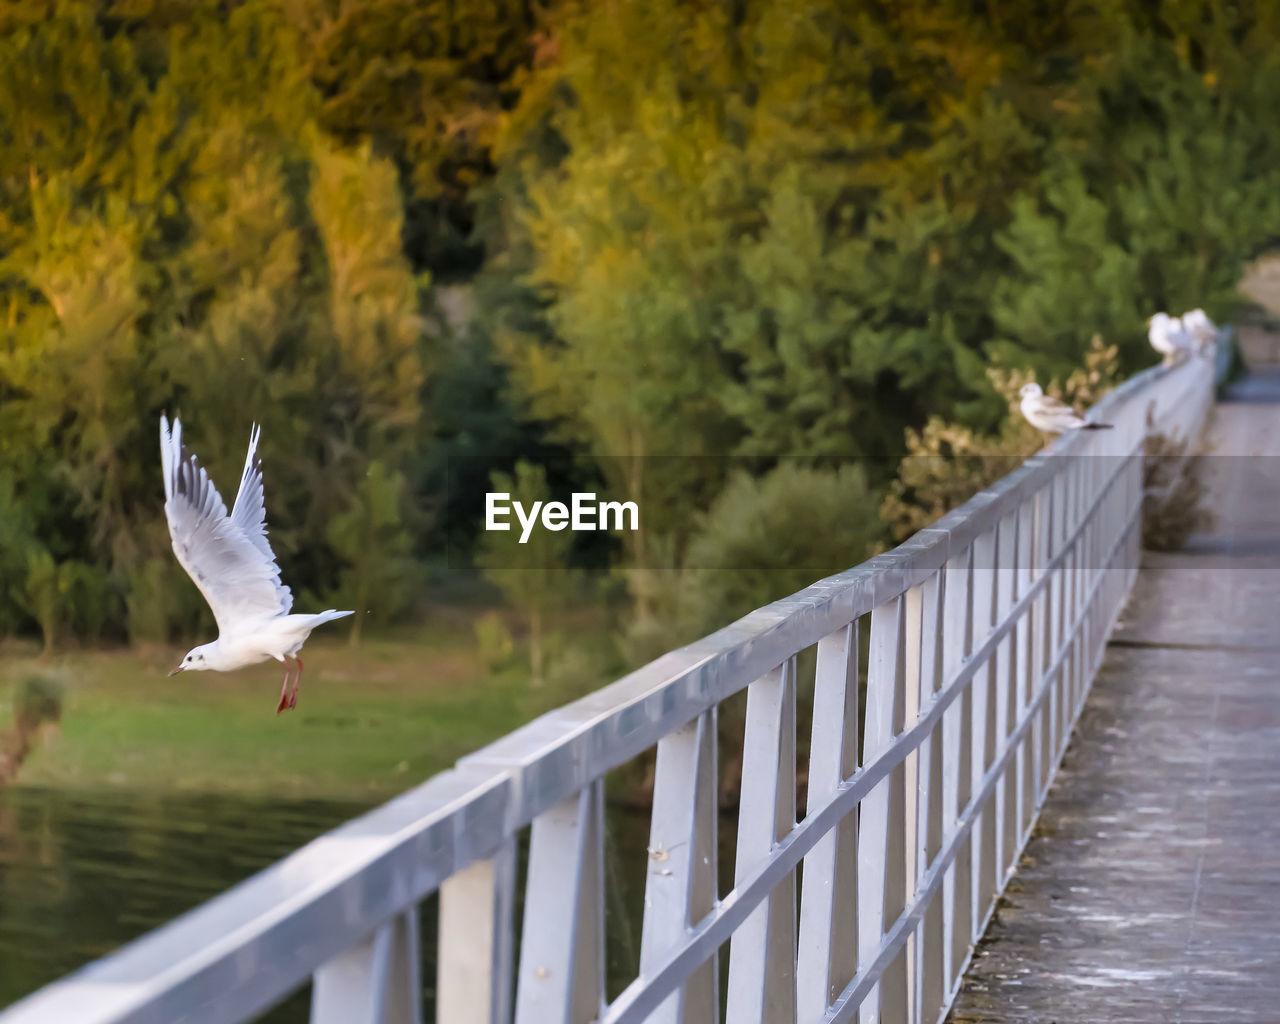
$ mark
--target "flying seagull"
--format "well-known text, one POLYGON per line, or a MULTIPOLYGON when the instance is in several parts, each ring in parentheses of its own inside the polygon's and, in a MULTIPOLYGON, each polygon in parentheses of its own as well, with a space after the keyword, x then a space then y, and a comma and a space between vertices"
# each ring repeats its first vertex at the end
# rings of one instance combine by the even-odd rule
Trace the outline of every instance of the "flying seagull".
POLYGON ((298 685, 304 667, 298 653, 313 629, 325 622, 354 613, 330 609, 317 614, 290 614, 293 599, 290 589, 281 582, 280 572, 266 535, 263 477, 257 450, 260 428, 254 425, 238 491, 230 516, 221 497, 194 455, 181 444, 181 423, 175 418, 171 431, 166 417, 161 416, 160 429, 166 515, 176 558, 199 588, 213 612, 220 633, 216 641, 193 648, 169 675, 186 670, 230 671, 275 658, 287 666, 276 714, 296 706, 298 685))
POLYGON ((1058 434, 1071 429, 1111 429, 1110 424, 1087 421, 1069 406, 1055 398, 1044 395, 1041 386, 1033 381, 1024 385, 1020 390, 1020 409, 1023 415, 1033 426, 1042 431, 1058 434))
POLYGON ((1158 312, 1148 319, 1149 339, 1153 348, 1162 355, 1162 360, 1165 365, 1171 364, 1190 353, 1192 339, 1181 318, 1173 317, 1163 312, 1158 312))

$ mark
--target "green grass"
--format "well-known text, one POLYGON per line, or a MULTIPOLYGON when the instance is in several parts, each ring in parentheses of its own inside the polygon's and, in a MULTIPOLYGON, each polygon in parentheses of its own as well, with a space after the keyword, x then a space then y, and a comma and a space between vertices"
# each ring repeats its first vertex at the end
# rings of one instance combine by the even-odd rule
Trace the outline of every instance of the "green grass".
POLYGON ((15 681, 36 670, 57 673, 67 686, 61 726, 30 756, 21 773, 20 782, 33 785, 210 791, 296 796, 381 797, 403 791, 526 721, 542 709, 529 692, 526 674, 517 667, 492 674, 479 660, 470 622, 444 622, 351 648, 340 638, 315 636, 304 651, 305 669, 296 710, 274 713, 283 671, 275 662, 229 674, 206 672, 166 676, 183 652, 176 649, 86 651, 38 657, 36 649, 10 643, 0 652, 0 729, 8 726, 15 681))

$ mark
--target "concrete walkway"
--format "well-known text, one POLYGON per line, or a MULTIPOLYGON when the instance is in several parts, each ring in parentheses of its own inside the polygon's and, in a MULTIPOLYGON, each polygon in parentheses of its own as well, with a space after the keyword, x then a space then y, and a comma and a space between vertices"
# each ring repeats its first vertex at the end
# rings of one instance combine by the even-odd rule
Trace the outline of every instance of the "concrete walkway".
POLYGON ((1280 457, 1280 369, 1251 374, 1216 410, 1203 470, 1218 524, 1176 555, 1144 555, 1143 568, 1033 837, 972 965, 950 1019, 954 1022, 1161 1022, 1280 1022, 1280 457))

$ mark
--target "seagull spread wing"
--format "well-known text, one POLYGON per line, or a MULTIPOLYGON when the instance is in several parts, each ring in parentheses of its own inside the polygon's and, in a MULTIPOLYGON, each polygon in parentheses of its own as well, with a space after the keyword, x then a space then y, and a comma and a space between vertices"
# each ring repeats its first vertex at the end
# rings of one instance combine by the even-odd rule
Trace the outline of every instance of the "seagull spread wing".
POLYGON ((256 452, 259 430, 254 429, 233 512, 228 516, 224 502, 194 455, 181 445, 181 423, 175 419, 171 432, 167 419, 161 417, 161 449, 166 501, 165 510, 176 557, 200 590, 212 610, 221 635, 234 634, 246 625, 289 612, 292 605, 292 593, 280 580, 280 572, 266 537, 262 475, 256 452))
POLYGON ((260 459, 257 451, 261 428, 255 425, 252 431, 241 480, 231 513, 231 522, 242 531, 265 558, 274 564, 275 558, 266 536, 266 515, 264 501, 264 486, 260 459))

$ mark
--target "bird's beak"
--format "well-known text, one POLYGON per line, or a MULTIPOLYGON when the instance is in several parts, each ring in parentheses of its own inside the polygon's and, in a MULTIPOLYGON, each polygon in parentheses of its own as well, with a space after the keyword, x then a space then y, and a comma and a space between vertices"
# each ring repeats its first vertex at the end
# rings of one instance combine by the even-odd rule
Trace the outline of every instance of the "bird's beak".
POLYGON ((184 671, 184 666, 180 664, 169 672, 167 676, 171 677, 183 671, 184 671))

